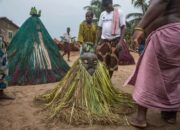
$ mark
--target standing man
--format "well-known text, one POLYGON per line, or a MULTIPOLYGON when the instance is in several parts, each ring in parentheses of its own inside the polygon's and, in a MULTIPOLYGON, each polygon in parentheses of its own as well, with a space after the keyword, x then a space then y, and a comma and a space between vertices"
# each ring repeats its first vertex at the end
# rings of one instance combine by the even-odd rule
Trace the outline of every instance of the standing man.
POLYGON ((139 127, 147 127, 146 113, 148 108, 154 108, 160 110, 162 119, 169 123, 176 123, 176 116, 177 112, 180 108, 180 0, 151 0, 150 5, 144 16, 136 28, 133 36, 133 40, 136 45, 140 42, 143 36, 144 31, 149 32, 153 31, 149 36, 146 41, 146 48, 143 53, 138 62, 135 72, 127 83, 134 85, 133 99, 137 102, 138 106, 138 110, 136 116, 132 119, 130 123, 134 126, 139 127))
POLYGON ((4 89, 6 88, 8 83, 7 84, 8 69, 7 56, 6 49, 6 45, 3 37, 0 33, 0 99, 15 99, 11 97, 10 97, 4 93, 4 89))
MULTIPOLYGON (((85 16, 85 18, 86 16, 85 21, 82 22, 79 27, 78 41, 81 45, 86 42, 89 42, 95 44, 96 40, 96 29, 97 31, 96 25, 92 22, 93 18, 93 12, 91 11, 87 11, 85 16)), ((80 47, 80 55, 81 53, 82 47, 81 49, 80 47)))
POLYGON ((122 11, 119 9, 117 9, 113 8, 113 4, 112 0, 102 0, 102 7, 106 10, 101 13, 98 25, 97 42, 98 42, 97 51, 97 55, 100 61, 104 62, 106 65, 109 71, 110 77, 112 77, 113 73, 113 71, 118 69, 118 64, 119 60, 118 57, 118 53, 120 49, 121 42, 123 42, 123 40, 125 32, 125 18, 122 11))
POLYGON ((71 40, 70 29, 68 26, 67 31, 64 35, 64 53, 61 55, 63 56, 67 54, 68 56, 68 61, 70 61, 70 48, 71 50, 70 46, 71 40))

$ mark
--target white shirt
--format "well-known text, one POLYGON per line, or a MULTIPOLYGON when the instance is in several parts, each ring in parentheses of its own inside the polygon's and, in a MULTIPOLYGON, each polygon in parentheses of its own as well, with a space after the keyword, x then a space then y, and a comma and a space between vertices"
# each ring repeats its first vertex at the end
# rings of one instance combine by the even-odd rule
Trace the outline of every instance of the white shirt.
POLYGON ((120 37, 121 35, 121 29, 120 27, 124 25, 125 25, 125 18, 122 11, 119 9, 118 9, 120 17, 120 26, 118 30, 117 31, 117 35, 112 35, 112 27, 113 15, 113 11, 112 11, 108 13, 107 11, 103 11, 100 16, 100 18, 98 24, 99 27, 102 27, 102 30, 101 39, 106 39, 110 40, 116 38, 116 37, 120 37))
POLYGON ((72 43, 71 42, 71 35, 69 33, 69 36, 66 32, 64 35, 64 42, 72 43))

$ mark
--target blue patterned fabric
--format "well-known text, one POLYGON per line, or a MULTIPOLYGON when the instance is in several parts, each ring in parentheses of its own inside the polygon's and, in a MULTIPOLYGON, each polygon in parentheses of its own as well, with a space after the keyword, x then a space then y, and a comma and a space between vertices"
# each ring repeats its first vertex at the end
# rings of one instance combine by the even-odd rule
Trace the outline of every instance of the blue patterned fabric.
POLYGON ((2 39, 1 37, 0 40, 0 90, 5 89, 7 85, 7 79, 6 81, 8 74, 8 67, 7 56, 5 44, 3 40, 2 39))

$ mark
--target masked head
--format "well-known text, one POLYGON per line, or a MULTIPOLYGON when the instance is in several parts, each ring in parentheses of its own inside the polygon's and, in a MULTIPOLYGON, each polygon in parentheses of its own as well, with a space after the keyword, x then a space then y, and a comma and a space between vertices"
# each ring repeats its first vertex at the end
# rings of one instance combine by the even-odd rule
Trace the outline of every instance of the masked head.
POLYGON ((93 75, 94 71, 95 72, 98 60, 96 55, 95 52, 95 47, 93 43, 91 43, 87 42, 89 43, 84 43, 82 47, 82 55, 80 57, 81 60, 83 65, 89 73, 91 75, 93 75))
POLYGON ((83 65, 89 73, 91 75, 93 75, 94 71, 95 72, 98 60, 96 54, 95 53, 87 52, 88 53, 83 53, 85 54, 81 55, 80 59, 81 57, 81 61, 83 65))

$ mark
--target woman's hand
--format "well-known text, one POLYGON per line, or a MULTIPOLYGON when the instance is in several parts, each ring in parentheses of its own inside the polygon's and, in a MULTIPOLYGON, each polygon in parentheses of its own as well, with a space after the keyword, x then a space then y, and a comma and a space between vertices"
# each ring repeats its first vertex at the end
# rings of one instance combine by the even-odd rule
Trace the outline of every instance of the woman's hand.
POLYGON ((140 43, 143 38, 144 32, 140 30, 135 30, 135 31, 132 37, 132 42, 136 45, 134 46, 138 47, 140 43))

